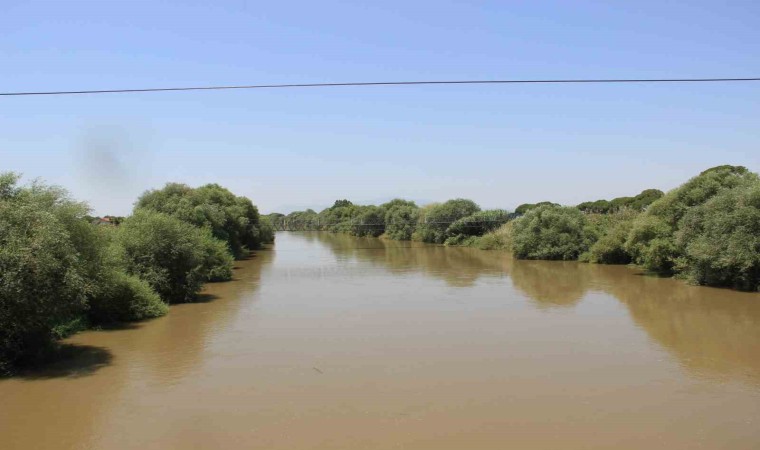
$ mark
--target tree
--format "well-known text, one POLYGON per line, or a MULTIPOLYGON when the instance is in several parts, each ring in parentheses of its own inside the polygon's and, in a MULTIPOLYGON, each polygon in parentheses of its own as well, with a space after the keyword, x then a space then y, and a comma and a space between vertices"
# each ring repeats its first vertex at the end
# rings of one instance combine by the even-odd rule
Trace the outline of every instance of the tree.
POLYGON ((420 217, 420 221, 414 234, 413 238, 420 241, 440 244, 444 243, 447 237, 446 230, 451 223, 480 211, 479 206, 471 200, 463 199, 454 199, 438 205, 433 205, 426 209, 420 217))
POLYGON ((685 247, 676 240, 676 234, 681 225, 681 221, 691 208, 702 205, 721 192, 758 179, 756 175, 748 171, 745 167, 723 165, 706 170, 651 204, 634 222, 625 246, 635 262, 652 271, 665 274, 678 273, 681 269, 676 262, 684 256, 685 247))
POLYGON ((395 199, 381 206, 385 211, 385 233, 388 238, 395 240, 411 240, 419 218, 419 209, 414 202, 399 199, 395 199))
POLYGON ((163 189, 148 191, 137 200, 136 209, 148 209, 167 214, 199 227, 206 227, 210 229, 214 237, 227 243, 230 250, 235 257, 244 256, 246 249, 257 248, 273 239, 273 234, 262 235, 258 210, 248 198, 236 196, 225 188, 217 184, 209 184, 196 188, 177 183, 169 183, 163 189))
POLYGON ((114 251, 119 253, 117 257, 123 262, 127 274, 134 275, 147 282, 161 297, 166 303, 173 303, 193 301, 204 282, 210 279, 228 278, 231 273, 232 257, 226 253, 224 243, 213 238, 209 230, 195 227, 172 216, 147 209, 138 209, 133 215, 126 219, 122 225, 116 229, 116 235, 114 251))
POLYGON ((515 214, 522 215, 526 213, 530 210, 538 207, 547 205, 552 206, 561 206, 558 204, 547 201, 537 203, 533 204, 527 203, 519 205, 515 210, 515 214))
POLYGON ((446 230, 446 239, 445 243, 448 245, 458 245, 462 243, 467 239, 471 237, 478 237, 497 229, 507 222, 510 218, 509 212, 502 210, 496 209, 490 210, 478 211, 466 217, 457 220, 450 224, 446 230))
POLYGON ((691 208, 685 215, 681 222, 681 226, 677 234, 677 248, 684 248, 684 254, 678 262, 678 271, 683 272, 689 280, 697 284, 704 284, 716 286, 725 286, 743 290, 756 291, 760 290, 760 181, 752 180, 739 186, 721 191, 702 205, 691 208))
POLYGON ((524 216, 514 221, 512 229, 512 247, 515 257, 522 259, 575 260, 582 253, 588 249, 593 239, 588 230, 586 217, 581 211, 574 207, 564 207, 548 205, 544 205, 529 210, 524 216))
POLYGON ((90 226, 83 220, 88 210, 86 205, 71 200, 63 189, 35 183, 28 187, 21 188, 16 185, 20 176, 10 173, 0 175, 0 373, 10 373, 22 359, 34 359, 53 342, 55 327, 79 315, 85 310, 91 286, 88 277, 89 265, 80 256, 80 250, 89 254, 83 243, 73 237, 79 224, 90 226))

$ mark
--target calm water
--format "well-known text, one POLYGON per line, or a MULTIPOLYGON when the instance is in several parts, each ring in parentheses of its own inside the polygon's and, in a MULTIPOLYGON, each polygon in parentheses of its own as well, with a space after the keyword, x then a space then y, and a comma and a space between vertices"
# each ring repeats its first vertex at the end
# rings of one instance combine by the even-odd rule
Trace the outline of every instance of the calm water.
POLYGON ((82 333, 69 340, 69 359, 41 372, 0 382, 0 449, 177 449, 240 448, 285 449, 609 449, 760 449, 760 295, 688 286, 678 281, 642 276, 630 268, 569 263, 513 261, 502 253, 318 234, 279 233, 276 248, 239 263, 235 281, 208 286, 203 303, 175 306, 167 317, 115 330, 82 333))

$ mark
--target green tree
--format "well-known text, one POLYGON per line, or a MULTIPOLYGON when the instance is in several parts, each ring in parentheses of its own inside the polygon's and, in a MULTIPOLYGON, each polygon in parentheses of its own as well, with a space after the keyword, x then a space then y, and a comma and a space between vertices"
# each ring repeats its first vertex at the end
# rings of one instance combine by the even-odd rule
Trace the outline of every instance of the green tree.
POLYGON ((395 199, 381 206, 385 211, 385 234, 389 239, 398 240, 411 240, 419 218, 419 209, 414 202, 399 199, 395 199))
POLYGON ((684 256, 685 247, 676 240, 676 234, 680 226, 680 222, 690 209, 705 203, 720 192, 757 180, 757 176, 743 167, 726 165, 712 168, 691 179, 681 186, 671 191, 648 207, 646 211, 635 220, 626 243, 626 249, 635 262, 654 272, 669 274, 680 272, 677 261, 684 256))
POLYGON ((196 188, 177 183, 169 183, 163 189, 148 191, 137 200, 136 209, 148 209, 167 214, 199 227, 206 227, 210 229, 214 237, 227 243, 230 250, 235 257, 242 257, 248 249, 254 249, 274 238, 272 234, 262 235, 258 210, 248 198, 236 196, 225 188, 217 184, 209 184, 196 188))
POLYGON ((10 373, 20 360, 33 359, 50 346, 54 336, 53 331, 55 327, 82 314, 86 308, 88 295, 91 290, 87 262, 80 257, 80 250, 89 253, 74 236, 80 223, 88 226, 83 219, 88 211, 86 205, 71 200, 66 192, 61 189, 36 183, 22 189, 16 185, 20 176, 10 173, 0 175, 0 373, 10 373))
POLYGON ((677 237, 677 248, 684 248, 684 254, 678 261, 678 270, 684 273, 693 283, 717 286, 725 286, 743 290, 760 291, 760 181, 755 179, 734 188, 722 190, 703 204, 692 208, 687 212, 681 222, 677 237))
POLYGON ((420 221, 414 234, 413 239, 425 242, 441 244, 445 242, 447 235, 446 231, 450 225, 458 220, 480 211, 479 206, 471 200, 463 199, 454 199, 438 205, 432 205, 421 212, 420 221))
POLYGON ((544 205, 527 211, 524 216, 514 221, 512 229, 512 247, 515 257, 522 259, 573 260, 578 258, 581 253, 587 251, 593 239, 588 230, 586 217, 581 211, 574 207, 564 207, 548 205, 544 205))
POLYGON ((515 213, 519 215, 523 215, 532 209, 542 206, 561 206, 558 204, 547 201, 543 201, 545 202, 541 202, 533 204, 527 203, 519 205, 515 210, 515 213))
POLYGON ((224 244, 214 238, 207 229, 198 228, 169 215, 146 209, 139 209, 116 229, 115 251, 120 253, 117 257, 124 262, 125 269, 128 274, 137 276, 148 283, 161 297, 166 303, 173 303, 193 301, 204 282, 212 278, 225 279, 231 274, 232 258, 224 249, 224 244))

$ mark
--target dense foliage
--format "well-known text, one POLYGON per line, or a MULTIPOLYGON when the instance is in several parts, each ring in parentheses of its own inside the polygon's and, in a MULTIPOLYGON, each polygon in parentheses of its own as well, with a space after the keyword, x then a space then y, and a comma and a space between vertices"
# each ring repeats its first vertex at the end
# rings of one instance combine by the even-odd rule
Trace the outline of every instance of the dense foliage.
POLYGON ((203 283, 212 278, 228 279, 231 274, 232 258, 227 252, 223 242, 213 238, 207 229, 196 227, 169 215, 153 211, 139 209, 116 229, 116 249, 121 252, 120 258, 124 263, 126 272, 145 280, 167 303, 185 302, 193 300, 203 283))
POLYGON ((421 208, 411 201, 395 199, 379 206, 369 205, 357 205, 347 200, 338 200, 330 207, 318 213, 312 210, 298 211, 286 215, 275 213, 268 215, 276 229, 296 231, 301 230, 321 230, 358 236, 382 237, 395 240, 416 240, 430 243, 456 245, 475 242, 469 238, 478 237, 499 227, 513 217, 508 212, 501 210, 480 211, 480 207, 469 199, 454 199, 441 204, 431 204, 421 208))
POLYGON ((434 205, 426 209, 421 216, 418 226, 413 235, 413 239, 425 242, 441 244, 445 242, 449 235, 447 231, 450 225, 459 220, 470 216, 480 211, 480 207, 471 200, 463 199, 454 199, 440 204, 434 205))
POLYGON ((561 206, 561 205, 547 201, 543 201, 545 202, 540 202, 532 204, 528 203, 522 204, 518 206, 515 210, 515 214, 523 215, 532 209, 542 206, 561 206))
MULTIPOLYGON (((169 208, 173 201, 159 201, 162 195, 148 195, 151 206, 139 205, 132 216, 96 226, 86 204, 72 200, 64 190, 39 183, 19 187, 17 174, 0 174, 0 374, 10 373, 21 363, 37 361, 54 349, 53 341, 92 324, 145 319, 166 314, 168 303, 193 300, 204 282, 231 279, 233 242, 240 243, 242 248, 272 239, 275 231, 268 220, 260 220, 256 209, 249 200, 236 196, 231 203, 227 190, 216 185, 209 185, 192 194, 194 207, 187 209, 188 198, 180 199, 171 214, 156 211, 155 204, 169 208), (225 241, 217 239, 213 234, 214 226, 225 236, 225 241), (196 213, 195 220, 180 217, 188 211, 196 213), (237 227, 230 224, 232 219, 237 220, 237 227), (208 203, 198 201, 199 196, 208 203)), ((166 191, 188 191, 181 185, 168 185, 166 191)))
POLYGON ((273 242, 273 233, 262 233, 258 210, 248 198, 236 196, 225 188, 217 184, 209 184, 196 188, 177 183, 169 183, 163 189, 148 191, 137 200, 136 209, 149 209, 167 214, 198 227, 206 227, 210 229, 214 237, 226 242, 235 257, 242 257, 248 249, 255 249, 266 243, 273 242))
POLYGON ((589 213, 606 214, 619 212, 624 209, 630 209, 636 211, 642 211, 655 201, 664 196, 662 191, 655 189, 648 189, 643 191, 639 194, 633 197, 619 197, 610 201, 606 200, 600 200, 582 203, 576 206, 579 210, 589 213))
POLYGON ((489 210, 479 211, 455 221, 448 226, 446 230, 447 237, 445 243, 449 245, 456 245, 464 242, 473 237, 479 237, 484 235, 497 229, 509 221, 511 217, 508 211, 497 209, 495 210, 489 210))
POLYGON ((388 238, 394 240, 411 240, 413 234, 419 219, 419 207, 413 202, 399 199, 395 199, 381 206, 385 211, 385 233, 388 238))
POLYGON ((755 179, 731 189, 724 189, 706 202, 689 210, 683 217, 677 237, 677 248, 684 248, 684 254, 677 266, 693 283, 732 287, 738 289, 760 291, 760 181, 755 179))
POLYGON ((685 254, 684 243, 678 241, 676 236, 682 224, 682 220, 689 210, 704 204, 719 193, 757 180, 757 175, 750 172, 745 167, 731 166, 720 166, 705 171, 650 205, 648 209, 635 220, 626 243, 626 249, 630 254, 633 261, 654 272, 669 274, 680 272, 679 261, 685 254))
POLYGON ((17 187, 18 175, 4 173, 0 178, 0 373, 8 373, 21 358, 33 358, 50 343, 55 327, 71 319, 85 310, 91 285, 93 261, 78 257, 80 253, 87 258, 92 252, 82 246, 88 244, 78 237, 87 209, 85 205, 72 201, 63 190, 38 184, 23 188, 17 187))
POLYGON ((587 227, 588 223, 584 214, 578 208, 544 205, 529 210, 524 216, 514 222, 512 233, 512 249, 515 257, 523 259, 574 260, 589 248, 593 238, 587 227))

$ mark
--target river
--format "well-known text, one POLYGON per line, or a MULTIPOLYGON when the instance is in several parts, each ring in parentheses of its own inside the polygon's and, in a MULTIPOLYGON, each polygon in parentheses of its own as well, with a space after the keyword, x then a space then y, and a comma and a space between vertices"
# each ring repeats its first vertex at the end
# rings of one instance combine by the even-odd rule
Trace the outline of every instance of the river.
POLYGON ((760 448, 760 294, 691 286, 677 280, 646 276, 628 267, 537 261, 514 261, 503 253, 319 233, 278 233, 276 245, 236 264, 235 281, 208 285, 198 303, 173 306, 167 317, 106 330, 85 332, 66 340, 68 358, 40 371, 0 381, 0 445, 2 449, 408 449, 755 449, 760 448))

